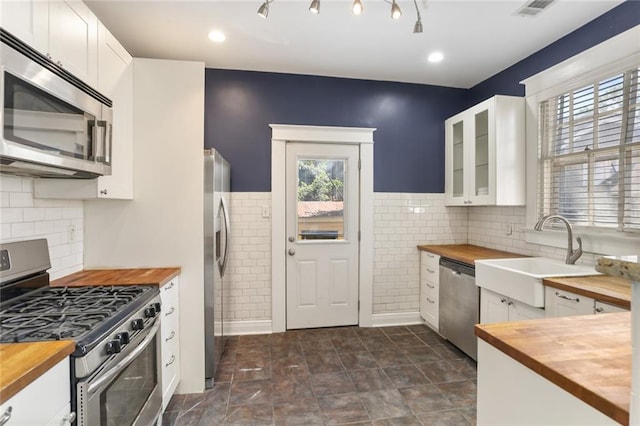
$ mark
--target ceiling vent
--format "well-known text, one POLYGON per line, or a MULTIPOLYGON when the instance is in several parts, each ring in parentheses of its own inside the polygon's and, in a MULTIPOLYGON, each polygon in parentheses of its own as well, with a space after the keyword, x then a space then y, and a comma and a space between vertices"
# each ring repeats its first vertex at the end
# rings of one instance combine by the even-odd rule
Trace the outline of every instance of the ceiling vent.
POLYGON ((530 0, 523 6, 515 12, 516 15, 528 17, 536 16, 546 8, 550 6, 555 0, 530 0))

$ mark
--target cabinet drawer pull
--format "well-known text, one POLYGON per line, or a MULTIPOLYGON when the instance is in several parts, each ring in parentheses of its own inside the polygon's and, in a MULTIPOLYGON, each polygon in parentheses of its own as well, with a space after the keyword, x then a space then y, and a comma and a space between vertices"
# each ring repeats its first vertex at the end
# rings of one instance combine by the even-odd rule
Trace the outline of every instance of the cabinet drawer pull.
POLYGON ((428 297, 426 299, 429 303, 433 304, 436 302, 428 297))
POLYGON ((595 312, 597 313, 601 313, 604 312, 604 308, 600 307, 596 307, 598 308, 595 308, 595 312))
POLYGON ((513 304, 512 300, 511 302, 510 300, 507 304, 508 306, 512 306, 513 304))
POLYGON ((427 257, 432 259, 436 257, 435 256, 434 254, 426 253, 426 255, 427 257))
POLYGON ((427 282, 426 284, 427 286, 428 287, 432 289, 435 289, 435 286, 427 282))
POLYGON ((555 292, 555 294, 556 296, 565 300, 572 301, 579 303, 580 299, 577 297, 573 298, 559 293, 560 292, 555 292))
POLYGON ((175 333, 173 330, 170 335, 165 340, 165 342, 167 342, 171 340, 175 337, 175 333))
POLYGON ((435 270, 432 269, 427 267, 426 269, 428 271, 426 272, 433 273, 431 274, 435 273, 435 270))
POLYGON ((100 190, 99 193, 102 195, 106 195, 108 194, 108 190, 106 189, 102 189, 104 190, 100 190))
POLYGON ((165 367, 167 367, 174 363, 176 359, 175 355, 172 355, 170 359, 165 365, 165 367))
POLYGON ((11 419, 12 413, 12 406, 9 406, 5 411, 0 418, 0 426, 4 425, 11 419))
POLYGON ((501 303, 504 303, 508 300, 504 298, 503 298, 499 301, 501 301, 501 303))
POLYGON ((169 311, 165 313, 165 317, 170 315, 174 313, 175 311, 175 307, 172 306, 169 311))
POLYGON ((172 281, 170 284, 164 287, 164 290, 168 290, 174 287, 175 283, 175 282, 172 281))

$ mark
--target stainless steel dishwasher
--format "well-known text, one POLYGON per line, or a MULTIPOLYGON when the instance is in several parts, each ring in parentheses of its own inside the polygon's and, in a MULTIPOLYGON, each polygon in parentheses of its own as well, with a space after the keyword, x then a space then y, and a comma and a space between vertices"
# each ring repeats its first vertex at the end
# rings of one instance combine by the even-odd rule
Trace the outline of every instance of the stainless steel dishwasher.
POLYGON ((439 276, 439 333, 473 359, 477 360, 477 342, 473 326, 479 322, 479 289, 475 284, 475 269, 467 265, 447 259, 441 257, 439 276))

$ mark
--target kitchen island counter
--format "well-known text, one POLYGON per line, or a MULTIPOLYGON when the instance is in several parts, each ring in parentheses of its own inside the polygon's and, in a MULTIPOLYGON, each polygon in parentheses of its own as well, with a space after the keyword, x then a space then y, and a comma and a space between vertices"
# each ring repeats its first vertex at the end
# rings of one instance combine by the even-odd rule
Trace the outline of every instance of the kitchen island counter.
POLYGON ((169 267, 167 268, 143 268, 121 269, 105 269, 85 270, 51 281, 50 285, 53 287, 96 286, 101 285, 157 285, 161 287, 169 282, 181 273, 181 267, 169 267))
MULTIPOLYGON (((560 388, 617 422, 625 425, 629 424, 629 414, 631 383, 631 313, 615 313, 617 314, 593 315, 545 319, 516 322, 476 325, 475 332, 479 338, 560 388)), ((481 403, 485 395, 480 395, 484 385, 479 374, 478 382, 479 388, 479 421, 482 413, 481 403)), ((479 372, 482 367, 483 359, 479 358, 478 363, 479 372)), ((518 383, 513 383, 514 389, 518 387, 518 383)))
POLYGON ((75 350, 75 342, 70 340, 60 341, 0 344, 0 404, 4 403, 69 355, 75 350))
POLYGON ((468 244, 455 244, 451 245, 418 245, 417 248, 422 251, 426 251, 450 259, 467 264, 473 267, 476 260, 487 259, 513 258, 526 257, 526 256, 519 254, 487 248, 468 244))

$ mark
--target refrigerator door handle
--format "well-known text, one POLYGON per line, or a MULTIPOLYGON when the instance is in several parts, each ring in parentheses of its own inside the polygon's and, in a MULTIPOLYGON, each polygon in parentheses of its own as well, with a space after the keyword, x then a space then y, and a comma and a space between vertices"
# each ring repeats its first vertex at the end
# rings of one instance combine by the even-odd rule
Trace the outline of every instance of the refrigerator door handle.
POLYGON ((225 243, 224 254, 222 260, 219 264, 220 275, 223 277, 227 266, 229 253, 230 231, 230 222, 227 205, 224 197, 221 195, 221 209, 224 216, 225 228, 225 243))

